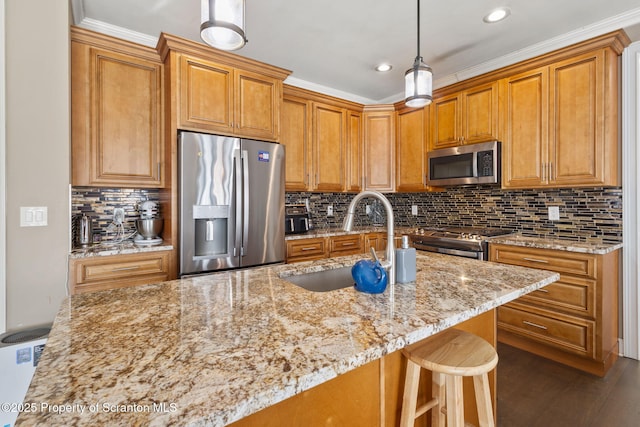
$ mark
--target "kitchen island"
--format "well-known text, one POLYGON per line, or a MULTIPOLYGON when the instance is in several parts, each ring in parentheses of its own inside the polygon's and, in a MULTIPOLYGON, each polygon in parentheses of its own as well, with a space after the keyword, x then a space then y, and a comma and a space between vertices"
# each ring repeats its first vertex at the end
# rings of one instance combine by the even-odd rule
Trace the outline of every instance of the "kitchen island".
POLYGON ((16 425, 178 425, 223 426, 252 415, 322 384, 345 376, 410 344, 475 317, 557 280, 558 273, 428 253, 417 255, 418 273, 415 283, 398 284, 377 295, 359 293, 351 287, 323 293, 307 291, 279 277, 311 271, 351 265, 363 255, 213 274, 142 286, 72 296, 63 302, 25 400, 25 408, 16 425))

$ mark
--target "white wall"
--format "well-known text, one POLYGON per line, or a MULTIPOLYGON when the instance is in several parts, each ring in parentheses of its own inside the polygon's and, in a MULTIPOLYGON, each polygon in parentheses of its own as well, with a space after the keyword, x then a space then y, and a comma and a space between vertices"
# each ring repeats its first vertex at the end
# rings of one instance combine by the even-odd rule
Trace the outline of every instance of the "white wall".
POLYGON ((5 66, 5 26, 4 22, 5 10, 5 0, 0 0, 0 102, 0 334, 6 331, 6 262, 5 249, 6 243, 5 196, 6 192, 5 179, 6 164, 5 161, 5 66))
POLYGON ((69 245, 69 167, 70 157, 69 0, 5 0, 6 136, 6 280, 7 330, 52 322, 64 297, 69 245), (48 206, 48 227, 19 227, 20 206, 48 206))
POLYGON ((640 199, 637 193, 640 188, 640 150, 636 147, 640 137, 640 42, 636 42, 627 47, 623 54, 623 83, 622 87, 623 133, 623 239, 624 243, 623 256, 623 288, 622 292, 623 334, 623 344, 622 353, 627 357, 640 359, 640 323, 638 313, 640 309, 640 296, 638 290, 638 282, 640 270, 640 253, 638 248, 640 225, 640 199))

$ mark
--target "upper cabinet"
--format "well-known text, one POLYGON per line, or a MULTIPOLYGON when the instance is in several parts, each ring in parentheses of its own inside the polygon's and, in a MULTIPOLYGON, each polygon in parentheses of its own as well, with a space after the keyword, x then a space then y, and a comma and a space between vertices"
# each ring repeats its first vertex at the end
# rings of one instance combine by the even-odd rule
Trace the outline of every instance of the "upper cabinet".
POLYGON ((548 65, 505 78, 501 82, 501 96, 505 113, 503 117, 503 188, 571 187, 584 186, 620 186, 618 126, 618 56, 620 52, 609 45, 554 61, 548 65))
POLYGON ((179 127, 184 129, 201 130, 276 141, 279 136, 280 103, 282 98, 282 81, 277 79, 187 55, 180 55, 180 116, 179 127))
POLYGON ((365 190, 373 190, 383 192, 390 192, 395 191, 395 113, 393 105, 378 105, 376 106, 366 106, 364 110, 364 146, 365 190))
POLYGON ((471 144, 499 139, 498 132, 499 128, 498 111, 499 103, 497 82, 492 82, 450 94, 435 97, 431 107, 431 149, 436 149, 457 146, 464 144, 471 144))
POLYGON ((312 166, 309 159, 311 152, 311 134, 312 112, 311 101, 302 97, 293 94, 289 94, 285 85, 284 99, 283 99, 281 123, 282 127, 281 134, 280 143, 285 145, 286 158, 285 159, 285 186, 287 191, 309 191, 310 170, 312 166))
POLYGON ((163 83, 163 66, 155 50, 82 29, 73 26, 70 31, 71 41, 72 133, 71 137, 72 165, 72 185, 78 186, 141 187, 161 187, 165 186, 164 171, 163 114, 164 110, 163 83))
POLYGON ((397 113, 396 152, 396 190, 400 192, 423 191, 427 190, 426 180, 427 178, 427 160, 428 140, 427 135, 428 129, 429 108, 414 109, 403 107, 397 113))
POLYGON ((286 146, 286 190, 291 191, 316 191, 327 192, 360 191, 362 184, 362 114, 360 105, 296 87, 285 85, 282 118, 283 127, 280 142, 286 146))
POLYGON ((162 58, 169 61, 169 73, 171 77, 171 91, 175 97, 174 111, 177 129, 181 129, 273 141, 279 141, 283 81, 290 71, 252 60, 194 42, 162 33, 158 46, 162 58))

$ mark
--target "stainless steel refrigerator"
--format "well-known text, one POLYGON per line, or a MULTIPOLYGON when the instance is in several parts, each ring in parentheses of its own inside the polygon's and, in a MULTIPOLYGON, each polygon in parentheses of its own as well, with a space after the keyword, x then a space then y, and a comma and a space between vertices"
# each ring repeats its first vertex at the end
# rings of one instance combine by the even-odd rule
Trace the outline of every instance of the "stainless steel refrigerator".
POLYGON ((284 168, 285 151, 283 145, 267 142, 182 131, 179 136, 180 260, 180 276, 212 271, 283 262, 285 257, 284 228, 285 207, 284 168))

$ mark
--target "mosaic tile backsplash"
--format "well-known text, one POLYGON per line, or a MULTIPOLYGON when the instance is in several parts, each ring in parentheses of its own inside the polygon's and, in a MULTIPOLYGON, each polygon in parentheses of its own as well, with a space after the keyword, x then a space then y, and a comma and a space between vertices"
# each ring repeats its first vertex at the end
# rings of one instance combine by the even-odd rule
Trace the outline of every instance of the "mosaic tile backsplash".
MULTIPOLYGON (((577 241, 616 243, 622 242, 622 188, 596 188, 505 191, 498 187, 484 186, 450 188, 446 192, 430 193, 394 193, 386 194, 394 209, 394 218, 396 226, 417 227, 438 227, 445 226, 488 227, 512 230, 528 236, 562 238, 577 241), (560 221, 548 221, 548 206, 559 206, 560 221), (411 215, 412 204, 418 206, 418 216, 411 215)), ((340 227, 353 195, 340 193, 288 193, 286 203, 299 203, 308 198, 314 228, 340 227), (334 217, 326 217, 327 207, 331 204, 334 208, 334 217)), ((380 215, 375 215, 375 209, 367 216, 365 206, 373 201, 365 199, 359 204, 356 225, 370 225, 378 222, 384 224, 384 208, 380 215)))
MULTIPOLYGON (((93 226, 93 236, 94 242, 114 240, 116 236, 116 230, 109 225, 113 222, 114 208, 123 208, 125 213, 124 232, 125 236, 135 233, 135 220, 140 217, 138 210, 139 203, 149 200, 158 202, 159 198, 159 189, 116 189, 81 187, 73 187, 71 200, 72 230, 72 237, 76 242, 76 218, 84 213, 92 218, 93 226)), ((158 216, 163 216, 161 211, 158 216)))
MULTIPOLYGON (((563 238, 578 241, 617 243, 622 242, 622 191, 619 187, 611 188, 559 189, 506 191, 492 186, 453 187, 444 192, 432 193, 391 193, 387 195, 394 209, 394 219, 397 226, 415 227, 466 226, 500 228, 516 231, 528 236, 563 238), (559 206, 560 221, 548 221, 548 206, 559 206), (418 216, 411 215, 412 204, 418 207, 418 216)), ((159 201, 159 189, 114 189, 75 187, 72 191, 72 216, 86 213, 94 218, 94 241, 114 239, 113 230, 109 230, 115 206, 125 209, 125 234, 135 232, 135 221, 139 216, 137 209, 139 203, 146 200, 159 201)), ((292 192, 286 194, 286 203, 303 203, 308 198, 314 228, 321 229, 340 227, 353 194, 292 192), (334 217, 326 217, 328 205, 333 205, 334 217)), ((359 206, 355 226, 384 225, 386 221, 384 209, 372 199, 364 199, 359 206), (370 214, 366 213, 366 204, 370 205, 370 214)))

